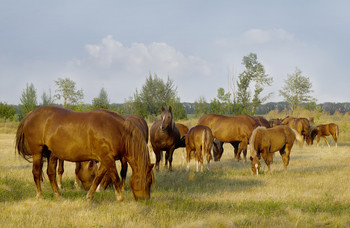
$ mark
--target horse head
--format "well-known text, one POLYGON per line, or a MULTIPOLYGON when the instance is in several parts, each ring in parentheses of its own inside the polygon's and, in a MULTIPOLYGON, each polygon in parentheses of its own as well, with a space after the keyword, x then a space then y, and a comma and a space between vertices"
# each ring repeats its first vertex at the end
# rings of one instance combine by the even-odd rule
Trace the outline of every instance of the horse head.
POLYGON ((259 170, 261 166, 260 162, 260 158, 257 156, 253 156, 255 157, 250 156, 251 164, 251 169, 253 174, 259 175, 259 170))
POLYGON ((151 186, 152 188, 155 184, 155 180, 154 175, 152 169, 154 166, 154 164, 152 164, 147 167, 146 176, 146 181, 140 174, 136 175, 132 174, 130 181, 130 186, 132 190, 135 200, 149 200, 150 198, 151 186))
POLYGON ((161 127, 160 127, 162 131, 170 130, 174 129, 175 125, 175 123, 173 118, 172 109, 170 105, 169 108, 170 109, 164 109, 166 108, 162 107, 161 120, 162 120, 161 125, 161 127))
POLYGON ((96 176, 98 167, 97 162, 93 161, 87 161, 85 162, 81 162, 77 163, 76 172, 77 177, 78 177, 82 184, 84 189, 87 190, 89 190, 95 177, 96 176))
POLYGON ((214 139, 213 144, 213 149, 214 161, 220 161, 221 157, 223 153, 223 142, 218 141, 220 140, 214 139))

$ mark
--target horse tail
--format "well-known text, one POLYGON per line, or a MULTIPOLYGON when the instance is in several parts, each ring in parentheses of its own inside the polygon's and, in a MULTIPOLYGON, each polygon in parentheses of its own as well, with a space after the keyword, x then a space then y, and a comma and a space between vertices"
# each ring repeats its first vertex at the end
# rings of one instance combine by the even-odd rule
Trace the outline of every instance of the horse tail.
POLYGON ((295 137, 299 145, 299 147, 302 147, 304 142, 304 139, 302 135, 298 133, 295 129, 291 128, 292 132, 293 131, 295 135, 295 137))
POLYGON ((340 126, 336 125, 336 131, 335 135, 336 133, 336 138, 340 137, 339 136, 339 127, 340 126))
POLYGON ((204 130, 202 133, 202 155, 204 159, 204 156, 207 156, 207 154, 210 154, 209 147, 210 140, 210 136, 208 131, 209 130, 205 129, 204 130))
POLYGON ((24 127, 24 123, 26 119, 25 117, 19 124, 18 129, 17 127, 16 138, 15 147, 15 151, 26 160, 29 162, 30 162, 30 157, 31 159, 32 155, 28 149, 27 141, 26 141, 23 129, 24 127))

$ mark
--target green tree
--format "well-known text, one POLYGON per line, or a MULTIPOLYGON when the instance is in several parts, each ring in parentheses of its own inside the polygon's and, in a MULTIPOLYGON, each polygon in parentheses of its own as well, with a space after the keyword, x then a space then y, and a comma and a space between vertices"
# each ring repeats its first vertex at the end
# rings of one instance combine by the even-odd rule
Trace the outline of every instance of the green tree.
POLYGON ((146 80, 145 84, 142 87, 141 91, 136 90, 134 94, 132 102, 133 106, 132 108, 135 112, 137 114, 143 117, 147 117, 149 114, 154 116, 159 115, 161 111, 161 107, 168 107, 170 104, 177 107, 173 107, 174 117, 179 118, 178 114, 183 112, 175 109, 180 108, 184 109, 183 105, 179 105, 176 103, 180 103, 180 99, 177 96, 177 90, 172 80, 168 76, 167 83, 160 79, 155 73, 153 77, 150 73, 149 76, 146 80))
POLYGON ((51 95, 51 91, 50 89, 48 94, 44 91, 41 97, 42 99, 42 106, 52 105, 54 102, 54 100, 51 95))
POLYGON ((26 84, 26 88, 22 91, 22 94, 20 99, 21 103, 20 106, 22 110, 23 117, 27 116, 26 115, 37 107, 37 99, 36 90, 32 82, 30 85, 26 84))
POLYGON ((77 90, 76 87, 76 83, 70 79, 68 78, 60 78, 55 82, 58 87, 59 88, 55 91, 56 93, 54 97, 58 100, 59 100, 63 99, 63 103, 64 107, 68 108, 70 107, 71 108, 77 105, 81 104, 81 102, 84 97, 83 90, 77 90))
MULTIPOLYGON (((300 69, 296 68, 294 73, 293 74, 289 74, 287 75, 287 79, 285 80, 285 84, 279 92, 280 95, 284 97, 284 101, 286 101, 289 105, 293 112, 302 102, 307 102, 312 101, 312 99, 310 93, 314 91, 311 90, 312 86, 312 83, 311 83, 309 78, 305 76, 302 75, 302 71, 300 69)), ((317 100, 313 100, 315 102, 317 100)))
POLYGON ((0 102, 0 118, 5 119, 3 120, 7 120, 7 119, 12 121, 16 119, 16 112, 13 106, 11 105, 9 105, 5 103, 0 102))
POLYGON ((210 111, 209 110, 208 104, 203 96, 200 96, 202 97, 198 97, 200 98, 194 102, 195 115, 198 116, 205 114, 206 114, 210 111))
POLYGON ((94 98, 92 102, 92 108, 95 109, 109 109, 110 106, 108 96, 106 90, 103 88, 101 88, 100 92, 98 97, 94 98))
POLYGON ((242 106, 243 113, 250 113, 254 115, 256 113, 256 109, 261 103, 266 101, 270 96, 271 94, 261 98, 261 94, 266 86, 271 86, 273 81, 272 77, 269 77, 265 72, 264 66, 257 60, 257 54, 251 53, 247 56, 243 56, 242 63, 245 67, 245 71, 239 75, 239 80, 237 83, 237 99, 238 103, 242 106), (254 82, 254 90, 253 99, 251 99, 251 93, 249 89, 251 82, 254 82))

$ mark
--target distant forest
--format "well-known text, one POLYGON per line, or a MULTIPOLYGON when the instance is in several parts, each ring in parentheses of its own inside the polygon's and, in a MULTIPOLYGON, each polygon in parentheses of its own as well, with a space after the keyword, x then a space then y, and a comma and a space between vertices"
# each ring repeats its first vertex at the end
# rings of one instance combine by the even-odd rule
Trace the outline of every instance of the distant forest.
MULTIPOLYGON (((350 102, 340 103, 325 102, 327 103, 316 104, 318 105, 316 106, 321 108, 322 112, 326 112, 332 115, 333 114, 337 111, 341 113, 343 113, 350 112, 350 102)), ((280 112, 286 109, 289 109, 288 104, 287 102, 270 102, 268 103, 259 105, 257 109, 257 115, 263 115, 268 113, 273 110, 277 110, 280 112)), ((195 113, 194 104, 185 102, 183 104, 188 115, 189 114, 193 114, 195 113)))

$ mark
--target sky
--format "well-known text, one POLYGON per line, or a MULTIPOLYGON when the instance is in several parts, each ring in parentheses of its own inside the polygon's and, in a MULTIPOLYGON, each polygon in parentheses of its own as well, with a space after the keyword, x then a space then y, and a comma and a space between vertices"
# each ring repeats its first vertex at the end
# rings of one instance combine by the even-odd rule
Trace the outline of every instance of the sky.
POLYGON ((121 103, 133 96, 136 90, 140 91, 149 75, 156 75, 165 81, 169 78, 174 82, 181 102, 193 102, 203 97, 209 102, 216 97, 218 88, 224 88, 226 92, 232 90, 232 79, 237 80, 239 74, 243 72, 242 58, 252 53, 256 53, 258 61, 265 67, 266 74, 273 78, 272 86, 265 88, 263 94, 273 93, 268 102, 284 101, 278 92, 285 84, 285 80, 298 69, 302 70, 302 75, 309 78, 313 91, 310 95, 317 99, 317 103, 332 102, 350 102, 350 13, 350 1, 296 0, 291 1, 269 0, 214 0, 179 0, 119 1, 105 0, 47 1, 43 0, 29 1, 16 1, 0 0, 0 101, 9 104, 20 104, 20 98, 26 86, 32 83, 36 89, 38 103, 42 102, 41 97, 44 92, 54 95, 57 88, 55 82, 60 78, 69 78, 75 82, 77 89, 82 89, 84 93, 84 103, 92 103, 93 98, 97 97, 103 87, 106 91, 111 103, 121 103))

